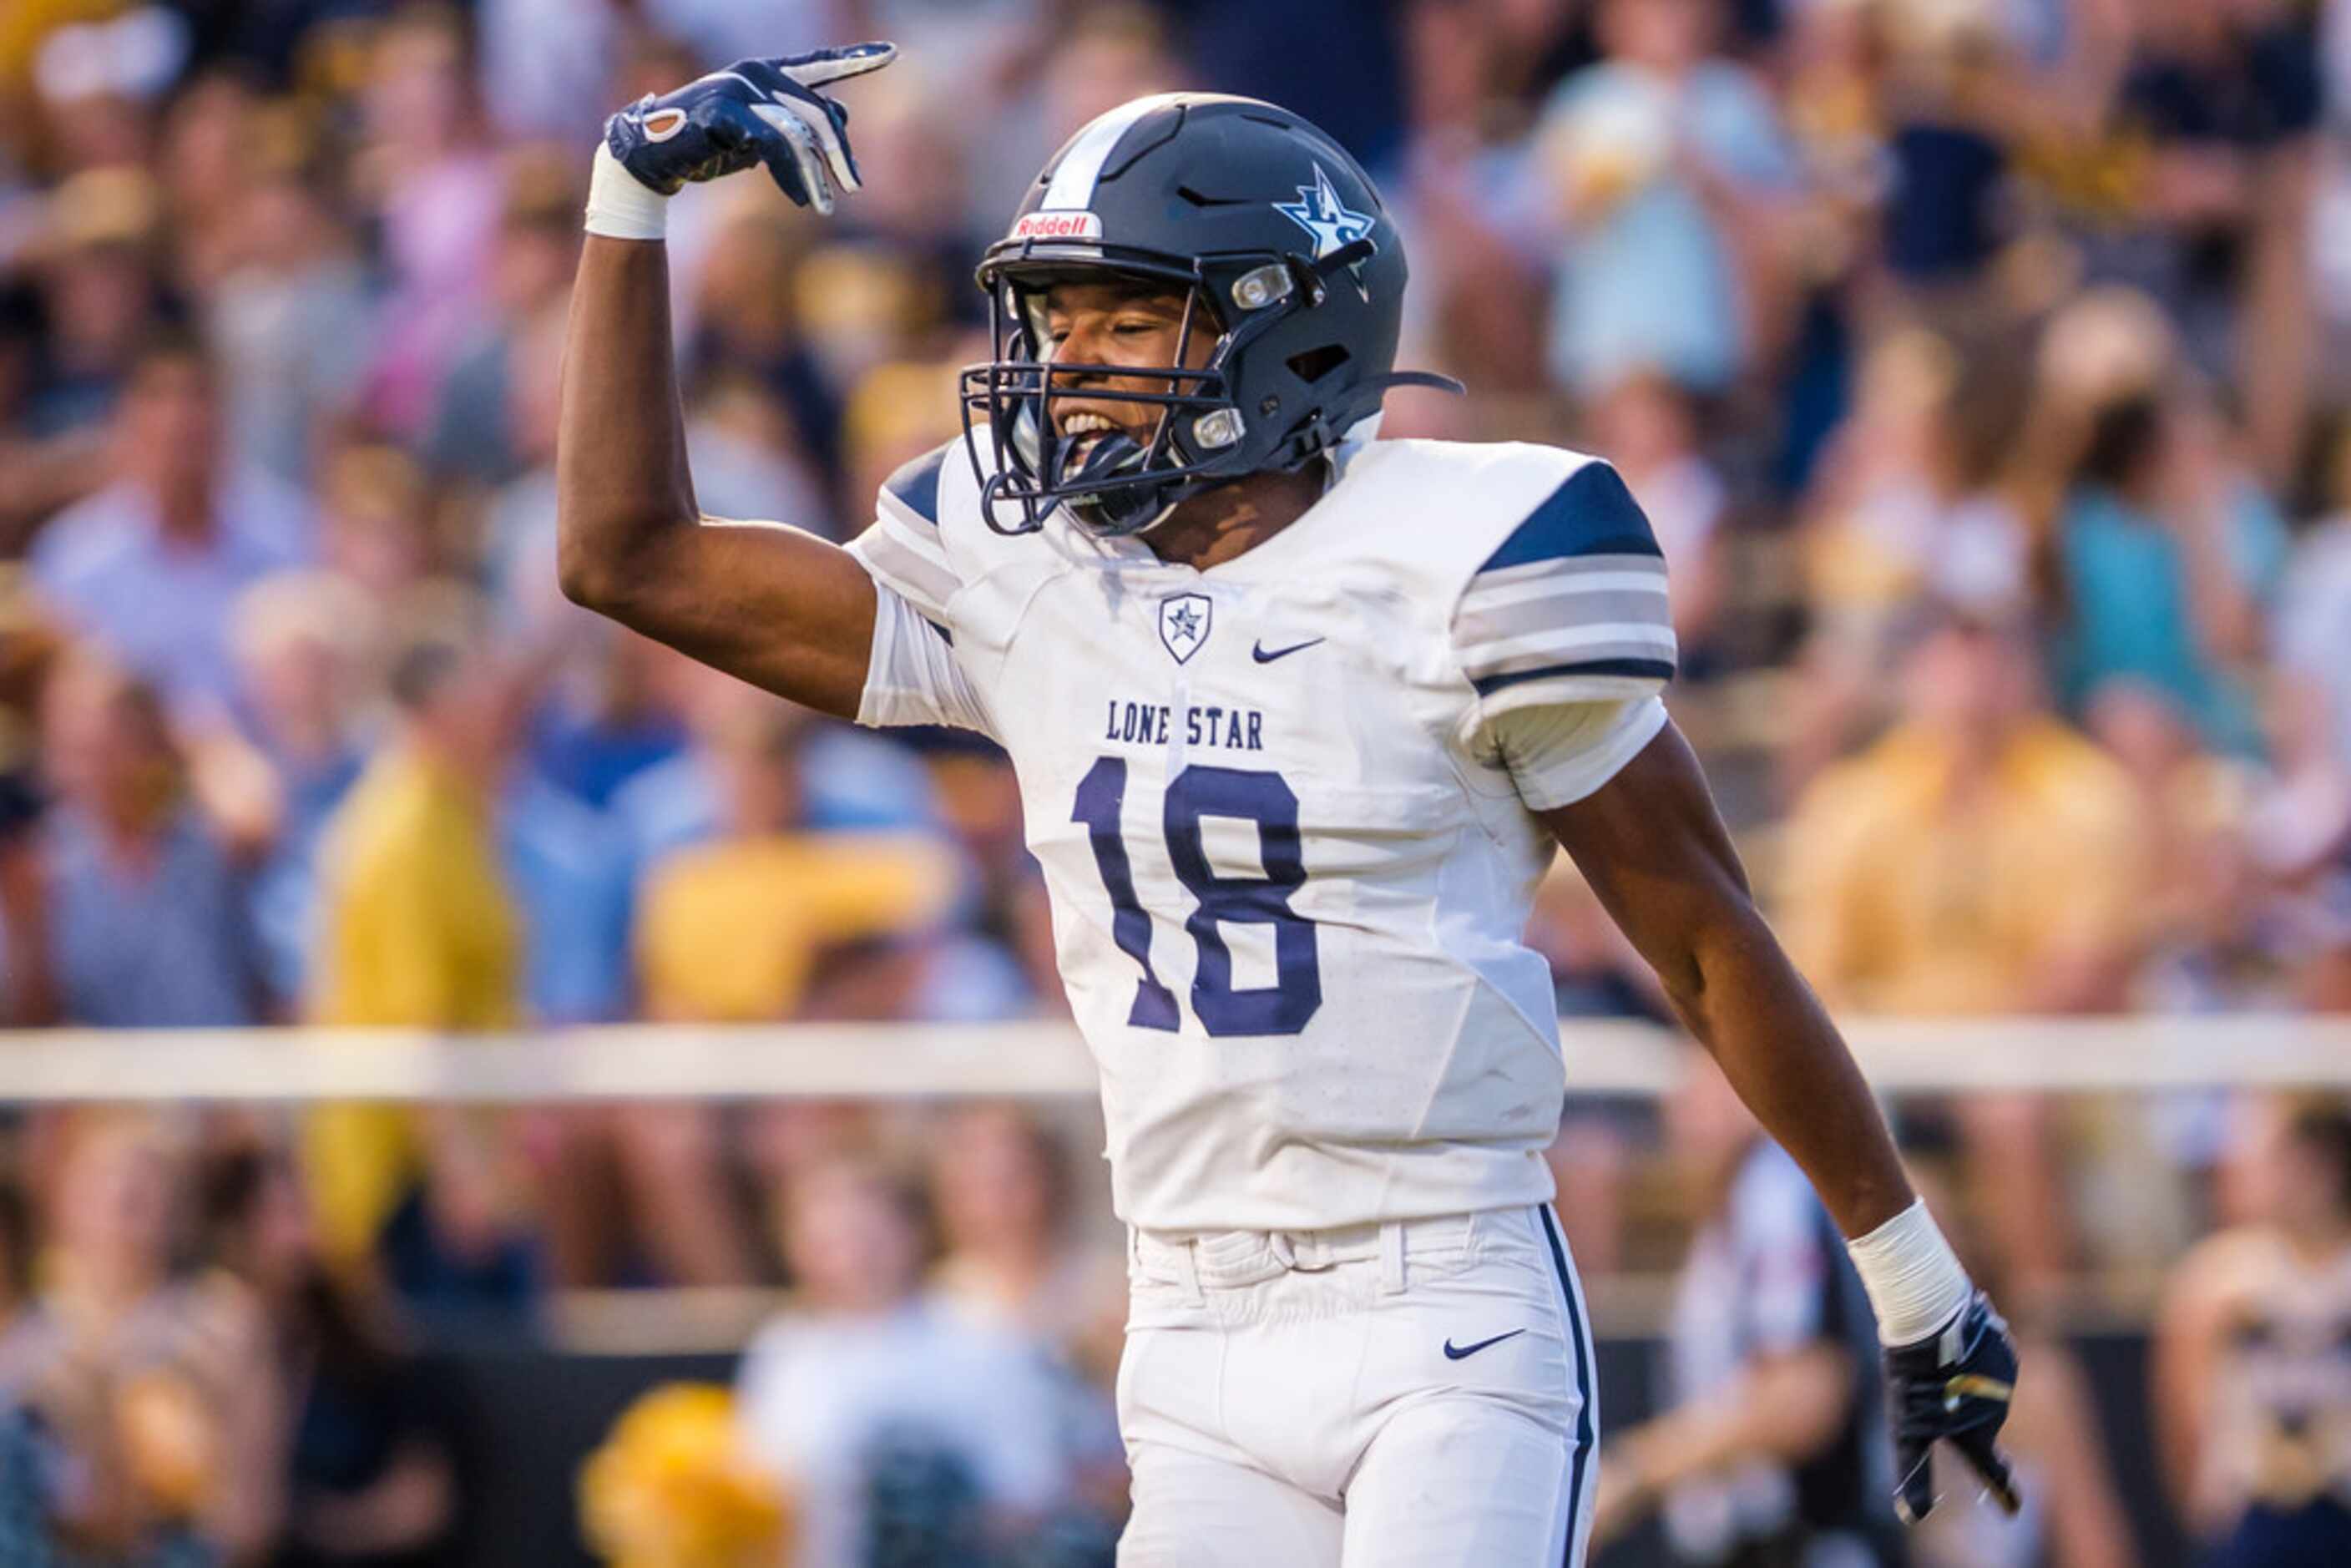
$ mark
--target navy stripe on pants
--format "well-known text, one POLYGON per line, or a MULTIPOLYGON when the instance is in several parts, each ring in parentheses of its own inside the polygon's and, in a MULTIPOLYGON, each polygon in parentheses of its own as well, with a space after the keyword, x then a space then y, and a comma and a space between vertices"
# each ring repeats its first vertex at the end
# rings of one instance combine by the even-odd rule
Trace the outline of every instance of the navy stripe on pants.
POLYGON ((1538 1221, 1552 1256, 1573 1345, 1578 1398, 1578 1411, 1568 1498, 1567 1551, 1569 1566, 1573 1568, 1577 1535, 1577 1520, 1588 1461, 1593 1450, 1595 1436, 1595 1403, 1593 1383, 1593 1372, 1585 1351, 1589 1342, 1562 1237, 1548 1204, 1538 1207, 1538 1221))

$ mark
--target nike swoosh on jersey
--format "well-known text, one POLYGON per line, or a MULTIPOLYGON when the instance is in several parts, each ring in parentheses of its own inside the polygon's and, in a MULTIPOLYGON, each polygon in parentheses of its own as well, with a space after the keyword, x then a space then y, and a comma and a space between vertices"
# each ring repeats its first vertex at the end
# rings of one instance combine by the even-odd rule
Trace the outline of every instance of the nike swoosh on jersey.
POLYGON ((1264 649, 1261 639, 1252 644, 1252 656, 1254 661, 1260 664, 1268 664, 1318 644, 1327 639, 1320 636, 1271 651, 1264 649))
POLYGON ((1457 1347, 1448 1337, 1443 1346, 1444 1354, 1449 1361, 1464 1359, 1489 1346, 1515 1337, 1527 1331, 1521 1327, 1465 1346, 1457 1347))

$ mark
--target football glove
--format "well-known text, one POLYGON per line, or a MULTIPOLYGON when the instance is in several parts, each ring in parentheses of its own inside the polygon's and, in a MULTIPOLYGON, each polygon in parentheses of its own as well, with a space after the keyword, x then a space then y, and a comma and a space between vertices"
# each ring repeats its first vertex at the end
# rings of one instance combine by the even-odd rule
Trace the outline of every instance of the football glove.
POLYGON ((1933 1509, 1932 1448, 1938 1439, 1948 1441, 1978 1475, 2004 1511, 2014 1514, 2021 1505, 2008 1461, 1997 1447, 1996 1435, 2008 1416, 2019 1357, 2006 1324, 1980 1290, 1943 1330, 1918 1342, 1886 1350, 1885 1362, 1897 1479, 1894 1505, 1905 1521, 1914 1523, 1933 1509))
POLYGON ((828 214, 833 211, 837 192, 854 192, 862 183, 846 136, 848 111, 817 89, 883 68, 896 57, 894 45, 878 42, 794 57, 743 60, 664 95, 649 95, 608 119, 604 135, 612 156, 636 181, 664 196, 673 195, 686 183, 708 181, 762 163, 789 200, 828 214))

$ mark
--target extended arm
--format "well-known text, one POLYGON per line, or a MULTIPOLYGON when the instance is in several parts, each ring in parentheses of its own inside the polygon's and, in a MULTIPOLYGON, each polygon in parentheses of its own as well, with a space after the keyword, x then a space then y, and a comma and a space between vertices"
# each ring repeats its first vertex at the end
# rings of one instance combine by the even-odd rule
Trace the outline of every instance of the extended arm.
POLYGON ((1659 974, 1674 1008, 1761 1123, 1805 1171, 1844 1234, 1878 1319, 1892 1406, 1899 1511, 1915 1520, 1933 1507, 1932 1446, 1948 1438, 2011 1512, 2019 1501, 1994 1438, 2008 1412, 2017 1362, 2005 1325, 1970 1282, 1910 1186, 1884 1120, 1841 1038, 1762 919, 1690 747, 1670 722, 1597 790, 1540 814, 1633 944, 1659 974))
POLYGON ((856 716, 874 636, 876 592, 870 578, 851 555, 811 535, 781 527, 702 518, 689 474, 671 332, 661 204, 682 185, 764 165, 788 196, 825 212, 858 182, 845 139, 846 111, 814 89, 886 65, 895 50, 882 44, 783 59, 743 61, 612 117, 593 179, 589 227, 569 313, 558 449, 559 569, 566 596, 705 662, 804 705, 841 716, 856 716))
POLYGON ((1672 1005, 1691 1032, 1718 1060, 1729 1082, 1763 1126, 1803 1168, 1844 1235, 1862 1237, 1910 1206, 1915 1197, 1872 1093, 1821 1004, 1796 971, 1754 904, 1747 880, 1690 748, 1670 724, 1598 792, 1541 816, 1626 936, 1660 977, 1672 1005))

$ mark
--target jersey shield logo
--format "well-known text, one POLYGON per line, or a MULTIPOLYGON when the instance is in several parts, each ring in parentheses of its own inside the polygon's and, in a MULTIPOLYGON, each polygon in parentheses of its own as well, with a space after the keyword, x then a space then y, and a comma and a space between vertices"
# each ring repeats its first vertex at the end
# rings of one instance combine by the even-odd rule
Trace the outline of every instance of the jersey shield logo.
POLYGON ((1188 591, 1167 598, 1160 604, 1158 626, 1162 643, 1179 664, 1187 662, 1209 638, 1214 602, 1206 595, 1188 591))

